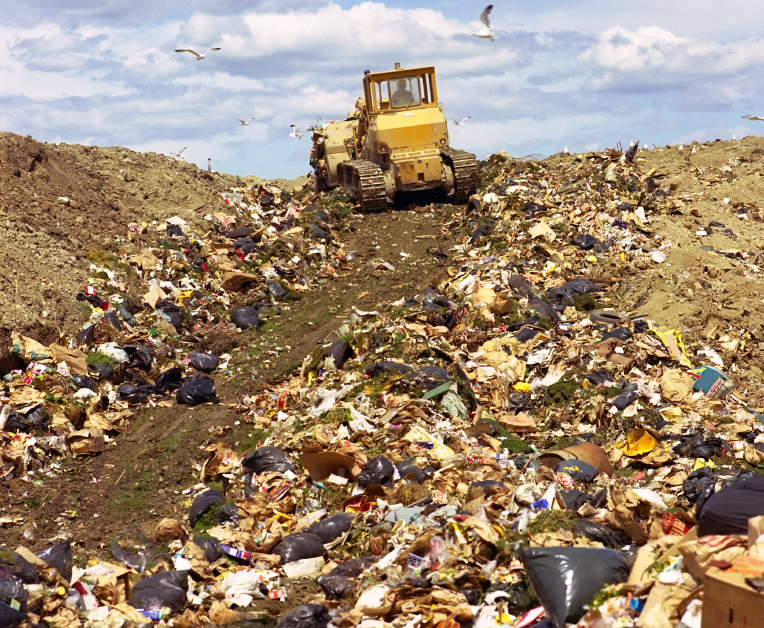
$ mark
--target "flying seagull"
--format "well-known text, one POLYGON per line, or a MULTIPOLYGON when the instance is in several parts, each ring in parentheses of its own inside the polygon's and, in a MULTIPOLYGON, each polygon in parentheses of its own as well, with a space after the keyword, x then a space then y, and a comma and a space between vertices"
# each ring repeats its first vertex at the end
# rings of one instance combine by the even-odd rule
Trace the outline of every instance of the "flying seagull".
POLYGON ((746 115, 742 117, 745 119, 756 121, 764 121, 764 117, 759 116, 755 115, 746 115))
POLYGON ((243 120, 241 119, 238 119, 240 125, 249 125, 249 120, 255 119, 255 117, 249 117, 243 120))
POLYGON ((456 120, 452 120, 453 123, 457 126, 461 126, 465 124, 465 121, 471 118, 471 116, 467 116, 467 117, 462 118, 458 121, 456 120))
POLYGON ((289 126, 292 130, 292 131, 289 136, 292 138, 300 139, 303 135, 303 134, 299 132, 299 127, 293 124, 289 126))
MULTIPOLYGON (((480 16, 480 20, 484 26, 481 30, 471 35, 481 38, 490 39, 492 40, 497 38, 496 31, 490 27, 489 15, 493 9, 493 5, 491 4, 484 9, 480 16)), ((506 31, 497 31, 502 32, 506 33, 506 31)))
POLYGON ((217 51, 222 49, 218 47, 210 48, 201 54, 191 49, 178 49, 174 51, 180 53, 187 52, 193 54, 196 58, 197 62, 205 58, 207 54, 211 51, 217 51))
POLYGON ((185 147, 177 153, 170 153, 170 156, 174 157, 179 160, 185 160, 184 153, 186 151, 187 147, 185 147))

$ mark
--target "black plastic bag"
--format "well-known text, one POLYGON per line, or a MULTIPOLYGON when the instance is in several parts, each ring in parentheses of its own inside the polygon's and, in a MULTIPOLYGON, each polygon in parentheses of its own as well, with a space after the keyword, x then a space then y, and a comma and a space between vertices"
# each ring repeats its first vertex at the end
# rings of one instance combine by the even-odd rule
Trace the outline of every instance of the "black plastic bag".
POLYGON ((626 391, 616 396, 612 401, 612 405, 621 411, 636 401, 639 395, 637 391, 626 391))
POLYGON ((176 329, 180 329, 182 325, 182 320, 180 307, 170 299, 164 299, 156 302, 155 309, 159 312, 164 314, 166 318, 176 329))
POLYGON ((247 306, 236 309, 230 315, 232 321, 239 329, 244 330, 254 326, 256 330, 260 328, 260 323, 258 311, 251 307, 247 306))
POLYGON ((582 234, 577 236, 572 239, 573 244, 584 250, 590 249, 594 246, 599 242, 595 237, 588 234, 582 234))
POLYGON ((7 572, 16 577, 26 584, 35 584, 39 583, 39 576, 34 565, 33 565, 20 555, 13 551, 7 550, 0 550, 0 567, 7 572))
POLYGON ((101 380, 110 380, 114 376, 115 370, 113 364, 97 364, 89 366, 89 369, 94 372, 97 377, 101 380))
POLYGON ((613 380, 612 374, 608 371, 603 369, 587 373, 585 377, 589 382, 598 386, 603 386, 607 384, 611 384, 613 380))
POLYGON ((539 297, 533 289, 531 285, 523 276, 513 273, 508 282, 510 287, 521 295, 530 299, 539 297))
POLYGON ((118 331, 123 331, 124 327, 121 321, 115 312, 111 311, 107 311, 102 317, 102 321, 111 325, 118 331))
POLYGON ((196 497, 190 506, 188 516, 190 524, 193 527, 196 523, 197 519, 211 506, 216 503, 221 503, 225 501, 224 497, 218 490, 210 489, 196 497))
POLYGON ((705 466, 692 471, 688 476, 683 483, 683 490, 688 501, 692 504, 696 503, 703 493, 708 493, 707 497, 714 491, 715 481, 713 471, 709 468, 705 466))
POLYGON ((218 560, 223 556, 223 552, 220 541, 214 537, 202 536, 194 536, 192 540, 194 544, 201 548, 204 552, 205 558, 208 562, 212 563, 218 560))
POLYGON ((625 341, 632 337, 632 333, 630 329, 626 327, 616 327, 603 335, 602 339, 603 341, 611 338, 615 338, 622 341, 625 341))
POLYGON ((128 353, 129 362, 127 365, 127 369, 138 368, 146 370, 150 368, 152 363, 152 357, 147 347, 135 344, 136 345, 126 345, 122 348, 128 353))
POLYGON ((397 465, 398 472, 401 478, 404 478, 410 474, 414 473, 414 481, 420 484, 433 478, 434 476, 435 470, 430 464, 420 469, 414 463, 414 459, 408 459, 401 462, 397 465))
POLYGON ((316 604, 304 604, 294 608, 282 616, 274 628, 325 628, 331 619, 328 610, 324 605, 316 604))
POLYGON ((595 594, 606 584, 616 584, 626 580, 631 568, 622 554, 618 551, 607 549, 575 547, 525 547, 520 552, 520 556, 535 593, 556 628, 564 628, 566 622, 576 622, 582 617, 595 594))
POLYGON ((216 510, 214 520, 216 525, 221 525, 228 522, 236 524, 239 520, 243 518, 238 512, 238 508, 235 503, 229 503, 223 505, 216 510))
POLYGON ((328 358, 332 359, 335 367, 338 369, 342 369, 346 361, 352 356, 353 352, 348 343, 344 340, 338 339, 333 342, 330 347, 328 353, 328 358))
POLYGON ((572 297, 573 293, 586 294, 602 291, 602 287, 587 280, 581 279, 575 279, 568 282, 562 286, 549 291, 549 298, 553 301, 564 300, 571 306, 575 304, 572 297))
POLYGON ((607 506, 607 489, 603 489, 592 495, 576 490, 562 490, 560 493, 567 509, 575 511, 585 504, 590 504, 595 508, 602 508, 607 506))
POLYGON ((272 446, 264 446, 244 456, 241 461, 242 467, 255 473, 270 472, 279 473, 283 473, 287 471, 295 471, 296 469, 287 456, 282 450, 272 446))
POLYGON ((124 563, 138 572, 143 572, 149 564, 153 563, 164 557, 169 559, 163 549, 156 544, 153 540, 138 530, 127 528, 116 535, 111 544, 112 556, 117 560, 124 563))
POLYGON ((28 598, 28 594, 23 582, 18 578, 0 567, 0 601, 10 604, 15 600, 19 605, 21 611, 26 612, 26 606, 28 598))
POLYGON ((5 423, 4 430, 8 432, 29 432, 38 429, 44 429, 47 425, 47 415, 42 405, 40 405, 23 414, 13 410, 10 411, 5 423))
POLYGON ((249 254, 257 248, 255 242, 251 238, 245 237, 236 240, 233 244, 234 248, 239 250, 245 255, 249 254))
POLYGON ((528 309, 539 314, 543 317, 550 323, 555 324, 559 322, 559 314, 554 308, 544 301, 538 298, 533 298, 528 301, 528 309))
POLYGON ((357 481, 360 486, 365 487, 372 485, 381 485, 391 487, 394 483, 394 478, 395 468, 390 460, 383 456, 378 456, 367 463, 359 475, 357 481))
POLYGON ((271 550, 271 554, 278 555, 281 559, 281 563, 283 564, 307 558, 310 558, 327 555, 321 538, 315 534, 303 531, 293 534, 287 536, 271 550))
POLYGON ((129 404, 145 404, 150 394, 153 394, 153 387, 125 385, 122 385, 117 388, 118 400, 121 401, 125 401, 129 404))
POLYGON ((575 521, 572 530, 573 534, 577 536, 584 536, 590 540, 601 543, 607 547, 614 549, 619 549, 630 543, 629 540, 622 532, 616 531, 604 524, 586 519, 580 518, 575 521))
POLYGON ((73 560, 70 541, 66 540, 56 544, 40 552, 37 556, 47 564, 55 568, 62 577, 67 581, 71 579, 72 574, 73 560))
POLYGON ((328 600, 337 600, 348 596, 353 590, 356 579, 374 562, 370 559, 352 559, 337 565, 331 572, 318 578, 318 583, 324 591, 328 600))
POLYGON ((194 406, 207 402, 220 403, 216 394, 214 381, 210 379, 191 379, 176 390, 176 398, 179 403, 194 406))
POLYGON ((355 514, 342 512, 336 514, 314 523, 308 528, 309 532, 318 536, 324 544, 330 543, 341 536, 349 530, 355 518, 355 514))
POLYGON ((182 571, 172 571, 162 572, 140 581, 132 587, 131 595, 128 603, 138 609, 145 609, 169 607, 175 613, 182 611, 186 603, 186 594, 188 583, 188 570, 182 571))
POLYGON ((217 355, 195 352, 193 352, 188 355, 192 367, 197 370, 208 373, 214 371, 217 367, 219 363, 219 358, 217 355))
POLYGON ((390 360, 384 360, 365 366, 365 374, 372 378, 385 371, 395 371, 402 374, 410 373, 414 370, 412 366, 390 360))
MULTIPOLYGON (((4 602, 0 601, 0 628, 12 628, 28 620, 27 614, 18 610, 13 609, 10 605, 4 602)), ((325 622, 322 626, 326 626, 325 622)), ((328 611, 327 613, 327 619, 328 617, 328 611)))
POLYGON ((86 375, 74 374, 70 374, 69 378, 74 387, 78 390, 85 388, 89 389, 93 391, 97 391, 97 387, 93 379, 86 375))
POLYGON ((95 342, 95 336, 96 326, 93 324, 91 324, 79 331, 76 335, 76 339, 79 344, 91 344, 95 342))
POLYGON ((764 475, 757 475, 739 481, 711 495, 705 500, 699 499, 696 505, 696 517, 698 521, 698 536, 703 536, 711 534, 725 535, 734 534, 747 534, 749 518, 764 514, 764 475))
POLYGON ((183 384, 183 370, 179 367, 171 367, 164 371, 156 378, 154 386, 157 391, 166 392, 175 392, 183 384))
POLYGON ((267 285, 268 290, 273 297, 278 300, 282 301, 286 298, 288 294, 280 282, 276 280, 271 280, 267 285))
POLYGON ((574 459, 561 461, 555 468, 555 473, 566 473, 571 476, 574 480, 580 481, 585 483, 589 483, 593 481, 599 473, 598 469, 592 465, 584 461, 574 459))

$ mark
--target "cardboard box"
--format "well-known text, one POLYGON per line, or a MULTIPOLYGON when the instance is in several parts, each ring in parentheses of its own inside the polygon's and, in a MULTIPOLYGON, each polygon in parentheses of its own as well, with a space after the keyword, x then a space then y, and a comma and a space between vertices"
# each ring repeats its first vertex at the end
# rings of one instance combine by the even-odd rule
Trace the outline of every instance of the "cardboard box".
POLYGON ((732 562, 732 567, 725 570, 714 567, 709 569, 704 582, 703 607, 701 628, 764 628, 764 593, 758 593, 744 581, 748 577, 761 577, 764 572, 764 562, 747 556, 742 556, 732 562))

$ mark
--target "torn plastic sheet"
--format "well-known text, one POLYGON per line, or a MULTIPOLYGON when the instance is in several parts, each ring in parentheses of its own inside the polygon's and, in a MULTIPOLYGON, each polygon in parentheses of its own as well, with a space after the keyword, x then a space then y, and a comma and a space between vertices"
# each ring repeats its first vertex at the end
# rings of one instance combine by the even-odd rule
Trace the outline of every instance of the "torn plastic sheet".
POLYGON ((316 417, 332 408, 338 400, 345 396, 354 386, 352 385, 345 385, 340 390, 332 391, 321 388, 317 390, 312 404, 311 413, 312 416, 316 417))

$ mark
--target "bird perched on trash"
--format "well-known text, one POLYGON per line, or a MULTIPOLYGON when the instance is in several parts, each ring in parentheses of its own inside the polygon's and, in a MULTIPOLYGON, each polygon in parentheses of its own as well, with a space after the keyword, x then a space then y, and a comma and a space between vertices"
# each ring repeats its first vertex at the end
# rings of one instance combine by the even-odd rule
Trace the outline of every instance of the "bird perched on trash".
POLYGON ((178 153, 170 153, 170 156, 175 158, 178 160, 185 160, 184 154, 187 148, 187 147, 182 148, 178 153))
POLYGON ((207 50, 201 54, 191 49, 176 49, 175 52, 180 53, 187 52, 193 54, 196 58, 197 62, 205 58, 207 54, 211 51, 217 51, 222 49, 219 47, 212 47, 207 50))
POLYGON ((240 124, 241 125, 249 125, 249 120, 255 119, 255 117, 249 117, 243 120, 241 119, 237 119, 240 124))
POLYGON ((299 132, 299 127, 293 124, 289 126, 292 130, 292 131, 289 136, 292 138, 300 139, 303 135, 303 134, 299 132))
POLYGON ((630 147, 630 149, 634 147, 634 140, 632 140, 634 139, 630 140, 629 149, 630 147))
POLYGON ((483 23, 484 27, 477 32, 472 34, 472 36, 493 40, 497 38, 496 31, 506 33, 506 31, 492 29, 490 25, 489 15, 493 9, 493 5, 491 4, 484 9, 480 16, 480 21, 483 23))
POLYGON ((736 136, 737 135, 733 134, 732 139, 732 141, 736 141, 736 136))
POLYGON ((677 151, 682 152, 684 149, 683 145, 680 144, 677 151))
POLYGON ((461 126, 465 124, 465 121, 471 118, 471 116, 467 116, 467 117, 462 118, 458 121, 452 118, 452 122, 457 126, 461 126))
POLYGON ((764 121, 764 117, 759 116, 755 115, 746 115, 742 118, 754 121, 764 121))
POLYGON ((568 146, 566 145, 563 150, 561 154, 568 155, 570 154, 568 146))
POLYGON ((211 158, 208 158, 208 172, 212 172, 212 167, 211 158))

